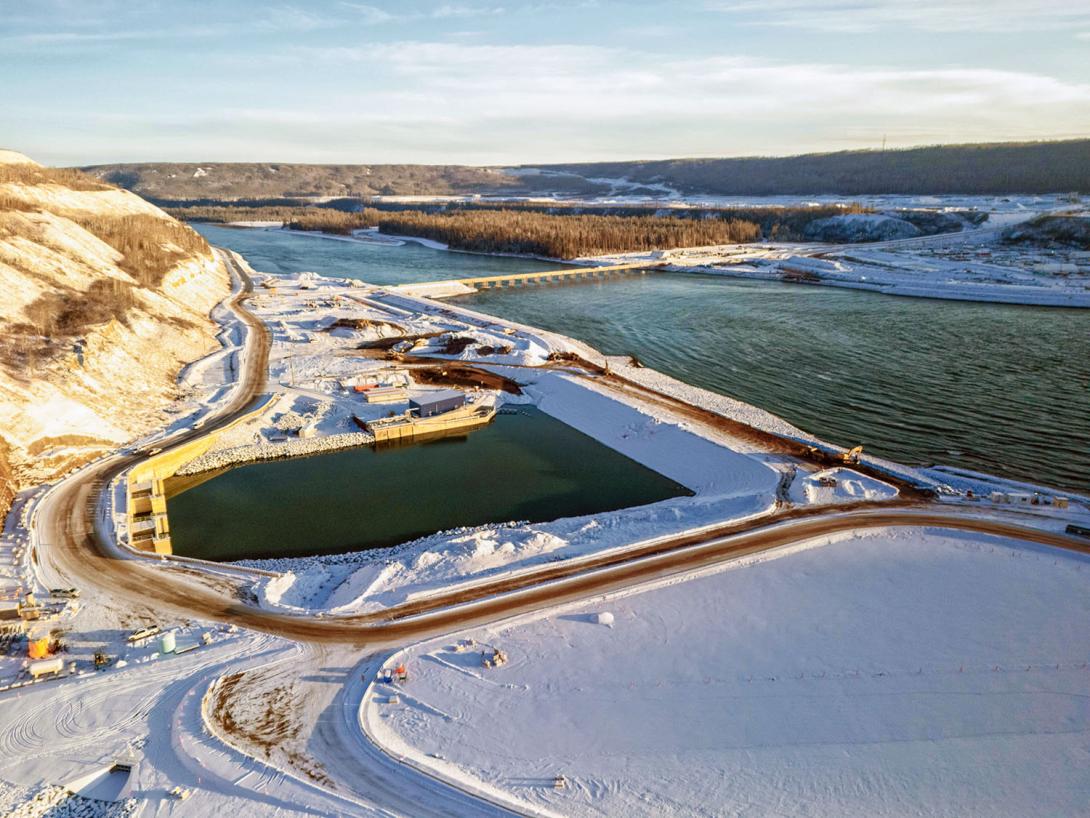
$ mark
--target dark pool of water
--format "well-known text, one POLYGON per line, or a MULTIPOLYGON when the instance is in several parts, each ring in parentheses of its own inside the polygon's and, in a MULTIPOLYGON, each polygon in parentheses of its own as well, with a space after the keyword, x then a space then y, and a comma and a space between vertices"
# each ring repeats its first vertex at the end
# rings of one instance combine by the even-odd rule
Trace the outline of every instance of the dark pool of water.
POLYGON ((169 499, 168 508, 174 553, 216 561, 325 554, 393 545, 445 529, 514 520, 545 521, 647 504, 691 493, 681 486, 533 408, 519 407, 516 414, 500 414, 490 426, 467 435, 390 449, 356 449, 299 459, 258 463, 231 470, 169 499))

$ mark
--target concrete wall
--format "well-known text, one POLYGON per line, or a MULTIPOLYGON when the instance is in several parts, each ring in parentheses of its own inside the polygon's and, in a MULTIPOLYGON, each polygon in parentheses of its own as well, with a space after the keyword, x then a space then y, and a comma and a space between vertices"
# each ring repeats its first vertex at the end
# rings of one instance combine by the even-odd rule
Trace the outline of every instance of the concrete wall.
POLYGON ((128 520, 130 544, 133 548, 163 554, 172 553, 163 481, 176 473, 180 468, 213 448, 223 434, 240 425, 255 419, 265 412, 277 395, 265 395, 254 408, 224 426, 150 457, 130 470, 127 478, 126 509, 128 520), (138 521, 149 519, 154 522, 154 535, 146 532, 138 536, 134 535, 135 529, 147 527, 137 525, 138 521))

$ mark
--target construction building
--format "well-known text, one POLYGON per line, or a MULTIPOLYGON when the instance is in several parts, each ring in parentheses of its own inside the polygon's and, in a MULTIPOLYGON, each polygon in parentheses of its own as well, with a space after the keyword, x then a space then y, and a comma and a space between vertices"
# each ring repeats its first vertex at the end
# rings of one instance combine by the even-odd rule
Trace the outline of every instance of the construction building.
POLYGON ((462 407, 465 403, 465 394, 458 390, 446 389, 427 393, 409 401, 410 410, 414 412, 417 416, 422 418, 435 416, 462 407))

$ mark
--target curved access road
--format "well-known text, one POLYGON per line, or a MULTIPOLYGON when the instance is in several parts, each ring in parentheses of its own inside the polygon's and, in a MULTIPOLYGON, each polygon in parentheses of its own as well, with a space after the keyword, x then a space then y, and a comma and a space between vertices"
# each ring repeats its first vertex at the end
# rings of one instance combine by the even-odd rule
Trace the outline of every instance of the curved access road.
MULTIPOLYGON (((76 586, 98 588, 102 593, 162 616, 179 615, 230 623, 303 641, 343 643, 379 647, 451 631, 779 547, 855 529, 885 526, 935 526, 1009 537, 1090 554, 1090 541, 927 504, 896 502, 850 510, 839 508, 798 509, 763 519, 762 523, 727 524, 654 540, 621 553, 547 565, 443 593, 375 613, 341 617, 296 616, 268 611, 246 601, 242 581, 221 570, 208 570, 192 562, 154 559, 135 555, 97 534, 94 517, 103 489, 115 477, 145 456, 140 453, 122 453, 109 458, 65 480, 40 504, 37 514, 39 548, 35 556, 52 576, 76 586)), ((269 346, 269 331, 242 303, 252 291, 252 282, 235 260, 225 253, 220 255, 244 284, 228 305, 249 328, 240 383, 229 403, 199 429, 172 436, 165 445, 175 445, 213 431, 243 413, 265 387, 269 346)))

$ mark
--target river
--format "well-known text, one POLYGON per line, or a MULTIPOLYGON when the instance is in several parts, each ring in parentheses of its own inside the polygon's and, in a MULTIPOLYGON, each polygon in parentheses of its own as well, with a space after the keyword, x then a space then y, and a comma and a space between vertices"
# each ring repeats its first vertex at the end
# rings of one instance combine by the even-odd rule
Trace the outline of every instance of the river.
MULTIPOLYGON (((1056 309, 903 298, 851 290, 771 282, 751 282, 708 276, 659 273, 596 283, 486 291, 457 300, 466 306, 582 339, 608 354, 634 354, 643 362, 684 381, 758 405, 824 439, 845 445, 864 444, 867 451, 909 464, 941 463, 1084 492, 1090 490, 1090 311, 1056 309)), ((203 225, 198 228, 213 242, 239 251, 259 270, 286 274, 305 270, 385 284, 542 269, 542 262, 451 253, 411 243, 402 245, 368 244, 269 231, 239 230, 203 225)))

